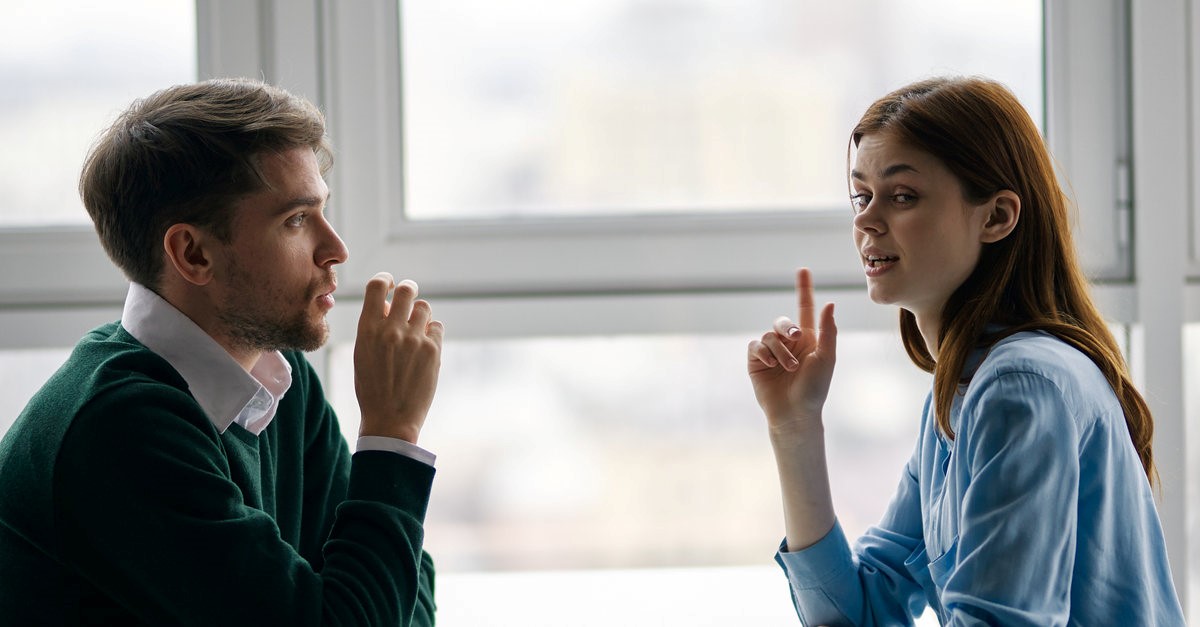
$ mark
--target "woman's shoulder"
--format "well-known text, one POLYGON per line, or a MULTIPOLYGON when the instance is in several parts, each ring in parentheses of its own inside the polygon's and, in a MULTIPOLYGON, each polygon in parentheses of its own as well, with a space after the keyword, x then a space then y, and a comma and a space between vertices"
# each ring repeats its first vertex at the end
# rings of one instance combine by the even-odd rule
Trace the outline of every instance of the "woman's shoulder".
POLYGON ((1103 414, 1114 410, 1119 412, 1119 404, 1109 383, 1095 363, 1081 351, 1063 340, 1047 332, 1032 331, 1017 333, 1003 339, 990 348, 968 383, 967 396, 981 399, 988 396, 1055 395, 1068 407, 1077 410, 1091 409, 1080 413, 1087 415, 1103 414))
POLYGON ((1025 331, 1005 337, 989 348, 974 376, 999 376, 1022 373, 1042 376, 1052 380, 1069 379, 1093 374, 1103 379, 1102 374, 1091 359, 1075 347, 1050 333, 1039 331, 1025 331))

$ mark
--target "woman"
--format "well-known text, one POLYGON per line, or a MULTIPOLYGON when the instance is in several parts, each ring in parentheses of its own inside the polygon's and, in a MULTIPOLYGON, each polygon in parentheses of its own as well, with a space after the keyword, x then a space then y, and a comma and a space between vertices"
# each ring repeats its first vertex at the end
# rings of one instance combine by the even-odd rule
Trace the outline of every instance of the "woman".
POLYGON ((749 348, 749 372, 758 402, 766 415, 783 491, 786 537, 777 558, 790 580, 794 604, 805 625, 906 625, 929 604, 943 624, 1062 625, 1183 625, 1183 615, 1173 587, 1151 489, 1155 477, 1151 447, 1152 419, 1145 403, 1133 387, 1117 345, 1090 299, 1070 238, 1067 201, 1054 176, 1051 159, 1032 120, 1007 88, 977 77, 918 81, 874 102, 852 132, 853 168, 849 171, 854 235, 872 301, 900 307, 901 337, 913 362, 935 375, 916 447, 883 520, 851 547, 836 522, 826 468, 821 413, 834 367, 836 336, 832 304, 823 308, 816 328, 810 273, 798 272, 799 322, 783 318, 749 348))

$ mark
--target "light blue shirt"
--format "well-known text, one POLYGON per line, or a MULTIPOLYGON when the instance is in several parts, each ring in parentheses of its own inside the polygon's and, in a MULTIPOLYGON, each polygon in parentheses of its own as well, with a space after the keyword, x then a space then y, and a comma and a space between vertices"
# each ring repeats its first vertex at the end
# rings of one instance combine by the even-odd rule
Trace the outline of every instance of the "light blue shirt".
MULTIPOLYGON (((224 433, 234 423, 257 436, 272 422, 279 402, 291 385, 291 368, 279 351, 265 352, 249 373, 243 369, 224 348, 183 313, 151 290, 137 283, 130 283, 120 324, 137 340, 168 362, 188 384, 190 392, 220 433, 224 433)), ((432 466, 437 459, 434 454, 409 442, 395 438, 376 436, 363 436, 358 439, 356 450, 384 450, 399 453, 432 466)))
POLYGON ((788 577, 797 613, 806 625, 909 625, 928 603, 944 625, 1079 625, 1184 625, 1183 613, 1172 583, 1163 536, 1150 487, 1129 437, 1120 403, 1097 367, 1083 353, 1044 333, 1020 333, 1000 341, 986 356, 962 394, 956 396, 950 415, 956 438, 948 441, 937 428, 931 399, 927 397, 919 440, 884 517, 851 548, 839 525, 813 546, 789 554, 784 543, 776 557, 788 577))

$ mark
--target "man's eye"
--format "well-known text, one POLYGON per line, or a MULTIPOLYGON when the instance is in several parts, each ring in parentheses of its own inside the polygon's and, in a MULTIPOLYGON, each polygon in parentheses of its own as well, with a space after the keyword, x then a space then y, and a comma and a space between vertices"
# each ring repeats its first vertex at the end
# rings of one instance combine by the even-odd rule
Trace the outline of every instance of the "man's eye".
POLYGON ((302 226, 306 220, 307 215, 302 213, 301 214, 297 214, 289 218, 286 223, 289 226, 302 226))

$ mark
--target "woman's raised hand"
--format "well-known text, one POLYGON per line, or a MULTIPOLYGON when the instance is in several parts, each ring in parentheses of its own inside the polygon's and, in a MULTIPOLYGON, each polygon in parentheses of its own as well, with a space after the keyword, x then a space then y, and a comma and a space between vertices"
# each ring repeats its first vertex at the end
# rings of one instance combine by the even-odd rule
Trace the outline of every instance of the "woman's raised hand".
POLYGON ((786 317, 778 318, 771 329, 759 339, 751 341, 748 348, 748 370, 757 400, 766 415, 770 429, 774 432, 801 432, 821 426, 821 411, 827 396, 836 357, 836 327, 833 314, 833 303, 828 303, 821 310, 819 328, 814 323, 813 283, 810 271, 802 267, 796 274, 799 320, 798 324, 786 317))

